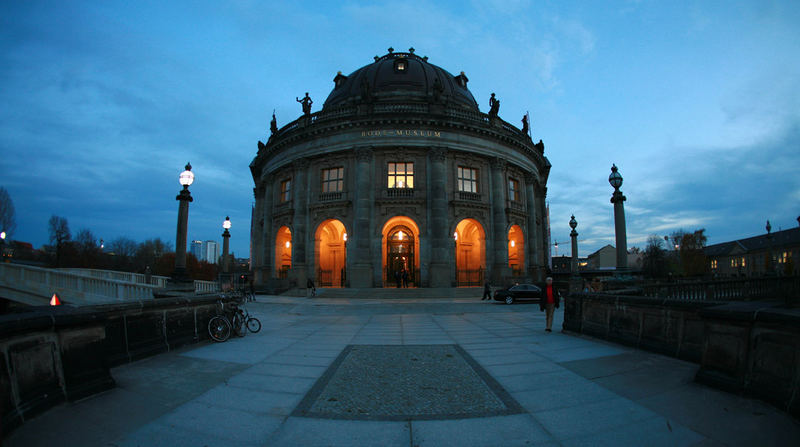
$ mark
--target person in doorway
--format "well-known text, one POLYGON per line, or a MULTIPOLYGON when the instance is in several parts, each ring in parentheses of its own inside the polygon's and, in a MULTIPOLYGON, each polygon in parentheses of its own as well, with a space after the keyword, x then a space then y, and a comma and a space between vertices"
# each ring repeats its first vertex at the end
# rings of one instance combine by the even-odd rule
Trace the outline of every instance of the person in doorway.
POLYGON ((482 300, 491 300, 491 287, 489 281, 487 281, 489 280, 485 281, 483 295, 482 300))
POLYGON ((396 286, 397 288, 401 288, 402 286, 402 275, 400 270, 396 270, 394 276, 395 276, 396 286))
POLYGON ((312 279, 308 277, 307 282, 307 291, 309 295, 309 297, 314 297, 316 291, 314 283, 312 279))
POLYGON ((547 277, 543 290, 542 297, 540 301, 540 310, 546 312, 546 332, 552 332, 552 326, 554 310, 559 307, 559 301, 560 295, 553 285, 552 277, 547 277))
POLYGON ((406 288, 408 287, 409 283, 409 275, 408 270, 404 269, 402 272, 402 279, 403 287, 406 288))

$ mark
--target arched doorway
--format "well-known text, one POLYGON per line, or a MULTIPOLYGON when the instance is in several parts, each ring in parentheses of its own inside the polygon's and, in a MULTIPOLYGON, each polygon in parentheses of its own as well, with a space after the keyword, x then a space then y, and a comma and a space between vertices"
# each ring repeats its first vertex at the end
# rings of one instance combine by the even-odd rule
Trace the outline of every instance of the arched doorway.
POLYGON ((508 234, 508 254, 509 266, 511 269, 513 276, 522 276, 524 272, 524 239, 521 227, 517 225, 512 225, 508 234))
POLYGON ((458 286, 479 286, 483 283, 485 271, 485 233, 481 224, 475 219, 468 218, 459 222, 453 235, 455 247, 456 265, 456 281, 458 286))
POLYGON ((275 241, 275 260, 276 276, 279 278, 287 278, 292 265, 292 236, 291 231, 287 226, 283 226, 278 229, 275 241))
POLYGON ((334 219, 330 219, 321 223, 317 228, 315 236, 315 258, 317 269, 316 275, 318 287, 344 287, 346 283, 346 247, 347 235, 345 226, 341 221, 334 219))
POLYGON ((415 222, 409 218, 404 216, 392 217, 384 226, 383 233, 383 282, 385 287, 397 287, 398 283, 402 287, 417 287, 419 283, 419 230, 415 222))

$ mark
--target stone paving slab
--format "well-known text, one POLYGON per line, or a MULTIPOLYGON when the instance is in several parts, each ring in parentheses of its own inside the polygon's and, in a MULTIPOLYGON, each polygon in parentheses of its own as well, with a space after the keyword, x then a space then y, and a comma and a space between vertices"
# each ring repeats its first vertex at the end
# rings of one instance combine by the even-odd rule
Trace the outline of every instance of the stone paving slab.
POLYGON ((290 417, 273 435, 265 444, 274 447, 324 447, 381 446, 410 446, 410 428, 409 423, 400 421, 355 421, 345 420, 315 419, 299 417, 290 417))
POLYGON ((506 446, 527 446, 546 445, 552 442, 551 437, 537 421, 529 414, 518 414, 508 416, 461 420, 415 421, 412 426, 413 434, 412 446, 419 447, 431 446, 478 447, 501 445, 506 446))

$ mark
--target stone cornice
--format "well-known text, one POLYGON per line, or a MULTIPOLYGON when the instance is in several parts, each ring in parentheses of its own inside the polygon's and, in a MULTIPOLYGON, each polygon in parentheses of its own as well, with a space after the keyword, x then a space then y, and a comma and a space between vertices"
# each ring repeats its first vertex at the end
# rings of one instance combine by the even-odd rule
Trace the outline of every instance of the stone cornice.
POLYGON ((253 165, 262 165, 282 152, 286 147, 322 136, 349 130, 372 129, 377 127, 394 128, 431 128, 443 131, 454 131, 492 138, 518 150, 539 165, 546 165, 543 153, 538 150, 528 136, 504 121, 499 125, 490 124, 485 114, 463 111, 452 111, 439 115, 404 112, 377 115, 360 115, 353 109, 342 112, 337 110, 318 112, 312 115, 311 123, 305 124, 303 117, 285 126, 271 138, 267 145, 260 145, 258 154, 254 160, 253 165))

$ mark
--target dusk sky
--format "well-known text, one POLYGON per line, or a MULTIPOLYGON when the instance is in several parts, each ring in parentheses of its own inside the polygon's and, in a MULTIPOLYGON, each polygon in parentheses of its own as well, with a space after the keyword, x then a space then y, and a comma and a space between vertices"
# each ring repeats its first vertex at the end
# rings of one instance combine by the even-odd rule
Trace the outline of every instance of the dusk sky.
POLYGON ((775 230, 798 226, 800 199, 800 2, 629 1, 607 2, 464 0, 448 2, 91 1, 4 1, 0 7, 0 186, 7 188, 16 208, 17 231, 12 238, 40 246, 48 241, 47 219, 54 214, 67 218, 73 234, 85 227, 107 242, 121 235, 139 241, 156 237, 175 243, 178 175, 189 160, 195 173, 189 217, 189 239, 220 240, 225 215, 232 217, 231 246, 237 257, 248 257, 253 182, 248 166, 256 153, 258 140, 266 141, 273 108, 280 127, 302 114, 295 97, 309 92, 318 111, 332 88, 337 70, 349 75, 392 47, 401 52, 410 48, 451 73, 466 72, 471 91, 485 113, 492 91, 501 101, 500 117, 517 126, 526 111, 530 111, 534 141, 543 140, 552 167, 548 187, 553 242, 559 241, 559 254, 567 254, 570 213, 577 217, 581 257, 614 242, 609 168, 615 162, 623 176, 629 246, 645 246, 648 235, 706 228, 709 244, 761 234, 768 218, 775 230))

